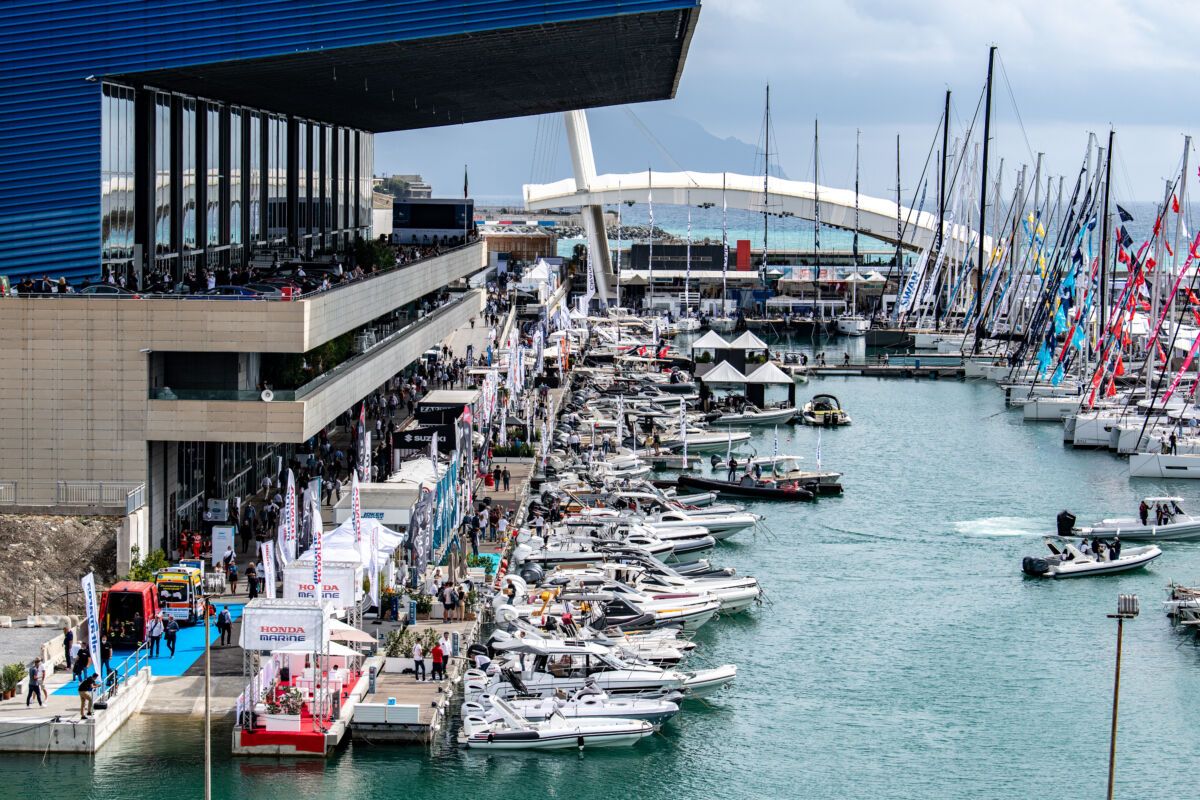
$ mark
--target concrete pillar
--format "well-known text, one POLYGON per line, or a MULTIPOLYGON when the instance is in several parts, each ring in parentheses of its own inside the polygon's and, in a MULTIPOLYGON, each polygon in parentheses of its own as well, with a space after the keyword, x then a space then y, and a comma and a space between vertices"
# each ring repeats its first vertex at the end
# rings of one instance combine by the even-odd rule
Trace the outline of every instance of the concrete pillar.
MULTIPOLYGON (((606 232, 603 221, 603 207, 597 205, 581 206, 581 212, 595 279, 597 296, 602 304, 608 305, 610 293, 610 280, 615 282, 606 232)), ((582 109, 564 112, 565 123, 575 177, 577 193, 589 191, 596 176, 594 158, 586 115, 582 109)))
POLYGON ((149 522, 149 509, 144 504, 142 507, 125 516, 122 521, 117 537, 116 559, 118 575, 124 575, 130 571, 132 558, 132 548, 136 546, 139 550, 141 557, 145 557, 150 549, 149 522))

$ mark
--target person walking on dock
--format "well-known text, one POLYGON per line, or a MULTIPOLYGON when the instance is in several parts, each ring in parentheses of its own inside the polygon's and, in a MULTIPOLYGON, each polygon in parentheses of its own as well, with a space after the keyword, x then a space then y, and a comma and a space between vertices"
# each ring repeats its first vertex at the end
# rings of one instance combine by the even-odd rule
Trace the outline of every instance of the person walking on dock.
POLYGON ((224 605, 217 619, 217 626, 220 633, 220 645, 227 646, 231 643, 232 623, 232 617, 227 605, 224 605))
POLYGON ((80 647, 73 661, 72 665, 73 681, 80 682, 90 663, 90 657, 86 648, 80 647))
POLYGON ((427 680, 425 661, 423 648, 419 637, 412 648, 412 655, 414 663, 414 677, 416 681, 423 682, 427 680))
POLYGON ((169 617, 164 627, 164 634, 167 647, 169 651, 169 657, 174 658, 177 636, 179 629, 178 621, 173 617, 169 617))
POLYGON ((445 655, 439 643, 435 643, 430 653, 432 662, 431 680, 437 681, 445 678, 444 659, 445 655))
POLYGON ((40 688, 40 676, 44 674, 44 669, 42 666, 42 658, 36 657, 30 667, 28 678, 28 688, 26 700, 26 706, 30 707, 31 699, 36 697, 40 708, 43 704, 40 688))
POLYGON ((501 475, 503 483, 503 487, 505 491, 509 491, 510 487, 511 479, 511 474, 507 467, 504 467, 502 470, 501 475))
POLYGON ((160 657, 160 649, 161 639, 165 631, 165 628, 162 621, 161 614, 155 614, 148 627, 147 631, 149 638, 149 657, 160 657))

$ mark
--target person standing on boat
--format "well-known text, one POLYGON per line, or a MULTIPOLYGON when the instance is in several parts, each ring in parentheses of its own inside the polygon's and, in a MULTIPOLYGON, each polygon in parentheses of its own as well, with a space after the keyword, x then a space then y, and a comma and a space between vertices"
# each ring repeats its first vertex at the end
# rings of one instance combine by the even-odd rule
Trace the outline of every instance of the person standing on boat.
POLYGON ((728 475, 727 480, 732 483, 734 480, 737 473, 737 469, 738 465, 736 457, 731 456, 728 467, 728 475))
POLYGON ((1111 556, 1112 560, 1116 560, 1120 558, 1121 542, 1118 535, 1115 536, 1110 548, 1111 556))
POLYGON ((1143 499, 1139 506, 1139 515, 1142 526, 1146 526, 1148 522, 1149 505, 1143 499))

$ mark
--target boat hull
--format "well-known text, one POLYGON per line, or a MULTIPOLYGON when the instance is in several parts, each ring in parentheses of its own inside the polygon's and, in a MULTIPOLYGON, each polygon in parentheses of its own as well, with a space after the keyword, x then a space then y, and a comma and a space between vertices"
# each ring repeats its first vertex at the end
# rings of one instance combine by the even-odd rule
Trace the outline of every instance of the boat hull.
POLYGON ((681 474, 677 481, 678 485, 691 487, 715 490, 729 495, 791 501, 810 501, 814 499, 814 493, 802 487, 792 489, 758 486, 745 486, 732 482, 714 480, 685 474, 681 474))
POLYGON ((1200 455, 1172 455, 1153 453, 1134 453, 1129 456, 1130 476, 1134 477, 1200 479, 1200 455))

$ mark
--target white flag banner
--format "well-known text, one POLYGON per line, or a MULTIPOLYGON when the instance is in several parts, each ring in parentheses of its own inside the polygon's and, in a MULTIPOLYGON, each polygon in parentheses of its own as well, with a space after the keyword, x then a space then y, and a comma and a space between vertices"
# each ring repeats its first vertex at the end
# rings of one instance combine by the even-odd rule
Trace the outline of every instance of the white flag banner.
POLYGON ((261 543, 260 548, 263 567, 263 573, 262 577, 264 581, 265 591, 265 596, 269 599, 274 599, 276 596, 276 574, 274 548, 272 542, 266 541, 261 543))
POLYGON ((686 402, 681 401, 680 406, 680 434, 682 442, 683 469, 687 469, 688 446, 687 439, 686 402))
POLYGON ((436 429, 431 436, 430 445, 430 457, 434 467, 436 476, 437 461, 438 463, 437 454, 438 438, 436 429))
POLYGON ((821 469, 822 458, 821 437, 821 431, 822 430, 818 429, 818 440, 816 450, 816 463, 818 470, 821 469))
POLYGON ((359 482, 357 472, 352 474, 351 500, 352 502, 352 515, 355 538, 355 542, 358 543, 362 541, 362 525, 361 502, 359 482))
POLYGON ((88 637, 89 655, 93 666, 98 668, 101 662, 100 655, 99 611, 96 594, 94 573, 90 572, 81 578, 81 584, 84 600, 86 617, 88 626, 88 637))

